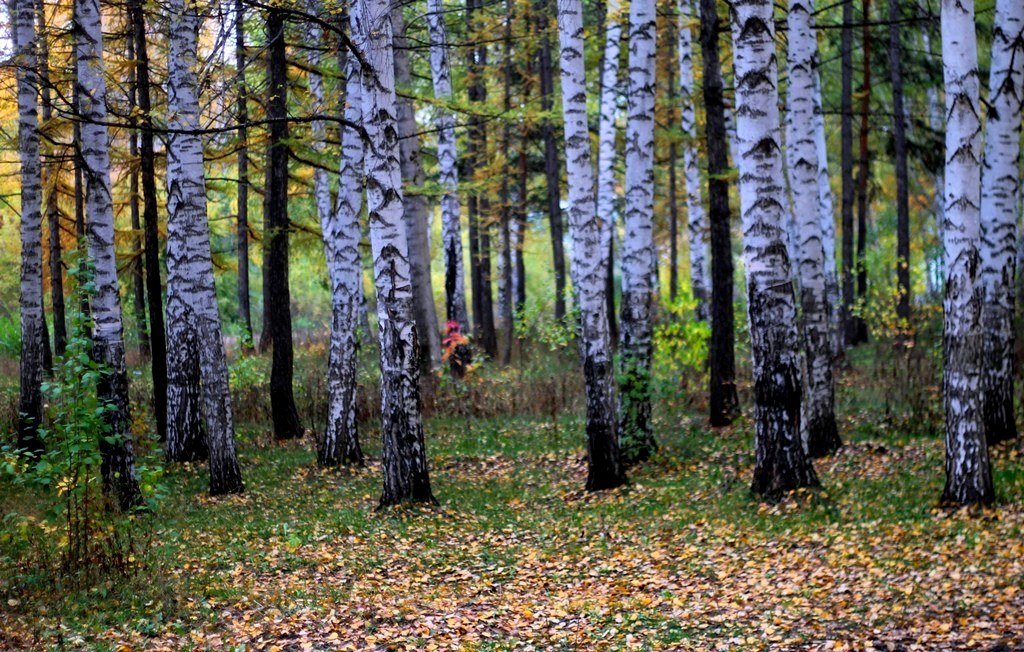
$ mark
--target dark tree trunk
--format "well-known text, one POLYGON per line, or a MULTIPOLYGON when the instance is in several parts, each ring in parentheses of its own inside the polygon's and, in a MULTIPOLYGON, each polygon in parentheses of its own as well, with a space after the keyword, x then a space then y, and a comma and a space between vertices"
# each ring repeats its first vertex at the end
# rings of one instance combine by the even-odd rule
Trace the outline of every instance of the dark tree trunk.
POLYGON ((904 321, 900 328, 909 328, 910 310, 910 276, 909 272, 910 242, 907 155, 906 140, 906 123, 904 103, 899 19, 900 19, 899 0, 889 0, 890 40, 890 68, 893 99, 897 218, 897 316, 904 321))
POLYGON ((160 441, 165 441, 167 420, 167 356, 160 269, 157 196, 156 191, 154 143, 152 125, 149 68, 145 19, 142 0, 131 0, 130 7, 134 33, 140 134, 140 178, 142 187, 143 205, 142 218, 144 233, 146 295, 148 304, 150 345, 151 349, 151 371, 154 389, 154 411, 160 441))
POLYGON ((239 143, 237 165, 237 214, 236 235, 238 276, 237 289, 238 313, 243 329, 243 350, 252 351, 253 340, 250 295, 249 250, 248 201, 249 184, 248 163, 248 134, 247 87, 245 79, 246 65, 245 33, 244 28, 245 4, 244 0, 236 0, 235 7, 236 16, 235 35, 237 83, 237 95, 236 118, 239 125, 238 137, 239 143))
MULTIPOLYGON (((480 347, 488 357, 495 358, 497 354, 497 341, 493 313, 493 301, 491 293, 490 228, 488 221, 490 204, 484 195, 471 194, 468 199, 470 234, 471 283, 473 298, 474 333, 480 347)), ((468 64, 470 80, 468 91, 470 101, 477 105, 486 101, 486 89, 484 75, 486 67, 486 45, 470 48, 468 64)), ((470 126, 470 144, 467 150, 466 163, 469 173, 466 178, 471 181, 475 171, 481 162, 480 158, 487 155, 487 139, 486 124, 477 116, 473 116, 470 126)), ((481 0, 467 0, 467 26, 471 34, 477 29, 477 13, 483 6, 481 0)))
MULTIPOLYGON (((558 156, 559 146, 554 126, 550 118, 546 117, 541 121, 541 130, 544 147, 545 173, 555 286, 555 318, 561 320, 566 313, 565 298, 566 281, 563 219, 561 210, 560 169, 558 156)), ((551 43, 548 27, 551 19, 549 0, 538 0, 536 7, 538 26, 541 39, 538 58, 538 65, 541 99, 541 109, 547 116, 553 110, 554 72, 551 43)))
MULTIPOLYGON (((872 42, 869 23, 870 17, 870 0, 863 0, 862 9, 862 48, 863 54, 860 110, 859 155, 857 187, 857 239, 856 270, 857 300, 862 302, 867 300, 867 273, 865 257, 866 249, 870 170, 870 156, 868 139, 870 126, 869 122, 870 100, 872 86, 871 73, 871 48, 872 42)), ((868 341, 868 330, 866 320, 857 315, 854 319, 855 335, 854 345, 868 341)))
POLYGON ((714 428, 731 424, 739 404, 735 381, 734 325, 733 297, 734 277, 730 224, 728 173, 728 136, 726 128, 724 90, 719 59, 719 41, 721 29, 715 0, 700 0, 700 40, 702 52, 703 88, 706 116, 706 140, 708 155, 708 190, 712 284, 711 293, 711 308, 712 328, 709 352, 710 381, 709 420, 714 428))
MULTIPOLYGON (((514 299, 512 295, 513 265, 511 230, 512 209, 511 200, 511 123, 506 120, 502 132, 502 151, 505 157, 501 189, 501 278, 498 284, 504 289, 499 294, 503 347, 501 361, 503 365, 510 365, 513 345, 513 305, 514 299)), ((511 27, 514 16, 511 0, 505 0, 505 7, 503 81, 503 109, 507 116, 511 111, 512 77, 512 32, 511 27)))
MULTIPOLYGON (((142 359, 147 359, 152 355, 147 324, 144 282, 144 239, 136 235, 141 231, 139 196, 139 175, 134 163, 138 156, 137 118, 134 110, 137 106, 137 74, 133 67, 129 74, 129 110, 130 114, 129 149, 132 164, 129 181, 129 198, 130 220, 135 248, 130 270, 133 294, 133 312, 135 316, 139 342, 139 354, 142 359)), ((135 61, 135 51, 134 32, 127 37, 127 56, 129 61, 135 61)), ((132 13, 129 8, 129 21, 132 13)))
POLYGON ((267 15, 268 54, 267 59, 267 85, 268 89, 267 116, 272 121, 268 129, 264 210, 267 227, 264 236, 266 243, 264 287, 264 311, 267 316, 273 350, 270 390, 274 436, 279 440, 301 437, 302 433, 293 394, 293 350, 288 261, 289 242, 288 193, 288 162, 289 156, 287 119, 287 62, 283 11, 269 8, 267 15))
POLYGON ((669 229, 669 265, 670 299, 675 302, 678 292, 678 218, 676 162, 677 158, 676 145, 673 141, 669 148, 669 229))
POLYGON ((525 130, 520 144, 518 168, 519 202, 516 218, 519 222, 519 240, 517 245, 520 249, 515 262, 515 294, 513 301, 515 311, 521 311, 525 307, 526 297, 525 284, 526 280, 525 273, 525 264, 523 254, 525 243, 529 197, 528 196, 528 166, 527 149, 529 141, 525 130))
MULTIPOLYGON (((52 162, 42 167, 42 181, 45 218, 48 230, 48 246, 51 300, 53 316, 53 336, 54 354, 59 357, 64 355, 67 340, 66 317, 64 294, 60 214, 58 199, 59 174, 60 166, 59 162, 52 162)), ((49 62, 49 37, 46 26, 43 0, 37 2, 37 22, 39 50, 38 60, 40 92, 43 124, 47 124, 53 116, 49 62)), ((44 145, 52 154, 52 145, 44 145)))
POLYGON ((852 101, 853 65, 853 0, 844 0, 842 18, 844 26, 841 31, 841 56, 842 68, 841 91, 841 174, 842 196, 841 202, 842 256, 841 270, 842 280, 842 295, 841 322, 844 346, 850 346, 856 343, 857 339, 856 323, 852 312, 855 300, 853 267, 854 251, 854 232, 853 210, 854 202, 852 101))

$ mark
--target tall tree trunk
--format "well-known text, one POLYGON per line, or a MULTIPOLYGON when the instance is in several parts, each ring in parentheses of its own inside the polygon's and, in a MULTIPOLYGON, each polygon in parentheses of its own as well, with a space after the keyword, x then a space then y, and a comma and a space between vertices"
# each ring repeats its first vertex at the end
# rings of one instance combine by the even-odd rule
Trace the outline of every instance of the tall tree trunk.
POLYGON ((514 303, 516 311, 521 311, 525 308, 526 298, 526 284, 524 250, 527 227, 527 215, 529 202, 527 152, 528 142, 527 135, 524 128, 519 149, 518 179, 519 195, 519 204, 517 208, 516 224, 514 230, 516 245, 516 254, 514 282, 514 303))
POLYGON ((596 212, 593 174, 587 118, 582 7, 580 0, 558 0, 558 23, 562 100, 569 199, 568 213, 572 237, 577 301, 581 312, 581 345, 587 404, 588 466, 587 491, 593 491, 617 487, 627 482, 622 464, 616 430, 613 368, 604 295, 607 260, 604 255, 611 232, 606 223, 611 216, 596 212))
POLYGON ((380 342, 382 463, 384 482, 380 503, 381 507, 406 502, 435 502, 431 491, 420 409, 418 347, 412 291, 408 283, 411 274, 403 216, 402 185, 399 155, 390 3, 386 0, 359 0, 352 12, 353 29, 370 70, 364 71, 362 105, 366 135, 367 204, 376 284, 380 342))
POLYGON ((323 466, 350 465, 362 466, 364 460, 359 441, 356 414, 359 310, 362 296, 362 266, 359 248, 362 232, 359 220, 362 208, 364 146, 360 133, 351 126, 362 123, 362 78, 359 60, 354 56, 345 56, 346 49, 340 48, 341 69, 346 71, 345 95, 341 103, 345 117, 351 124, 341 126, 341 154, 338 191, 333 211, 321 215, 321 225, 332 293, 332 319, 328 375, 328 413, 324 436, 318 448, 318 463, 323 466))
MULTIPOLYGON (((710 299, 711 335, 709 350, 709 422, 714 428, 730 424, 738 407, 738 396, 735 383, 734 318, 733 296, 734 286, 728 180, 728 136, 726 131, 724 89, 719 58, 719 41, 721 25, 715 0, 700 0, 700 40, 702 55, 704 104, 706 115, 706 142, 708 157, 708 186, 711 264, 711 295, 710 299)), ((696 184, 690 184, 688 176, 688 191, 696 184)))
MULTIPOLYGON (((512 262, 510 222, 512 218, 511 175, 511 123, 507 120, 503 123, 501 147, 504 164, 501 189, 501 247, 499 263, 500 272, 499 281, 499 314, 501 318, 500 328, 504 342, 501 361, 504 366, 510 364, 513 345, 513 314, 512 281, 513 271, 512 262)), ((511 0, 505 0, 503 83, 503 110, 506 116, 510 115, 512 103, 512 23, 514 16, 511 0)))
POLYGON ((1024 99, 1024 4, 1013 0, 1000 0, 996 3, 989 88, 989 111, 986 127, 981 196, 981 281, 984 293, 982 323, 985 353, 983 417, 987 442, 992 444, 1016 437, 1013 403, 1013 378, 1014 334, 1013 327, 1018 207, 1020 181, 1020 156, 1021 106, 1024 99))
POLYGON ((818 485, 818 479, 801 443, 800 412, 800 361, 794 296, 783 221, 785 201, 778 102, 773 5, 769 0, 754 0, 734 6, 732 26, 736 85, 740 191, 744 239, 744 258, 747 283, 755 404, 756 463, 751 491, 767 499, 776 499, 790 489, 818 485))
POLYGON ((251 351, 253 346, 253 336, 250 295, 248 203, 249 180, 248 165, 248 121, 246 72, 245 17, 245 0, 235 0, 235 43, 236 65, 236 119, 239 126, 238 135, 237 170, 237 193, 236 200, 237 208, 236 231, 237 269, 237 296, 239 317, 243 330, 242 350, 251 351))
POLYGON ((633 0, 630 6, 629 35, 628 116, 626 133, 625 234, 622 251, 622 287, 620 353, 622 359, 619 404, 619 430, 625 462, 632 463, 648 459, 657 447, 651 428, 650 370, 652 346, 651 310, 653 289, 652 278, 654 253, 653 234, 653 176, 655 65, 655 2, 651 0, 633 0))
POLYGON ((142 187, 143 207, 142 219, 144 232, 146 293, 148 308, 151 351, 151 374, 154 390, 154 412, 160 441, 165 441, 167 434, 167 396, 168 390, 167 353, 159 253, 160 249, 155 171, 155 160, 150 90, 149 63, 143 0, 130 0, 129 6, 132 19, 133 35, 135 40, 137 96, 139 112, 140 140, 140 178, 142 187))
POLYGON ((293 348, 289 280, 289 270, 288 163, 289 155, 287 117, 287 65, 283 10, 272 8, 267 11, 268 54, 267 59, 267 83, 269 98, 267 105, 267 118, 272 121, 268 129, 264 210, 266 226, 265 241, 264 311, 268 316, 273 351, 270 384, 270 394, 275 438, 280 440, 300 437, 303 433, 295 405, 293 391, 293 348))
MULTIPOLYGON (((438 106, 434 112, 437 132, 437 154, 440 180, 444 193, 441 200, 442 224, 442 238, 445 260, 445 297, 447 333, 454 328, 461 332, 468 332, 469 318, 466 304, 459 192, 458 159, 454 114, 444 106, 438 106)), ((451 102, 453 98, 448 40, 444 17, 445 10, 440 0, 428 0, 428 13, 426 17, 430 41, 430 60, 434 94, 440 102, 451 102)), ((468 344, 458 344, 450 355, 451 369, 459 376, 472 360, 472 353, 468 344)))
POLYGON ((683 133, 682 153, 686 188, 691 285, 693 294, 697 302, 696 315, 697 320, 706 321, 709 317, 708 295, 707 246, 706 236, 708 231, 707 216, 703 204, 697 144, 698 140, 695 112, 692 48, 692 13, 691 0, 679 0, 678 52, 680 77, 679 87, 682 105, 681 126, 683 133))
POLYGON ((549 117, 554 107, 554 71, 551 48, 550 33, 551 14, 549 0, 537 0, 536 7, 540 44, 538 54, 538 74, 540 82, 541 106, 544 117, 541 121, 541 131, 544 147, 544 158, 547 206, 552 247, 553 265, 555 288, 555 320, 564 319, 566 312, 565 298, 566 284, 564 245, 563 220, 561 211, 560 168, 558 157, 558 146, 553 123, 549 117))
POLYGON ((85 209, 89 217, 87 228, 89 255, 94 268, 93 279, 95 290, 90 301, 93 321, 93 356, 106 367, 99 383, 99 398, 111 407, 104 415, 110 430, 100 440, 101 472, 106 490, 114 493, 121 509, 126 510, 142 504, 143 499, 136 473, 130 426, 129 403, 121 306, 119 294, 114 244, 114 224, 110 185, 110 165, 107 126, 106 83, 103 59, 101 14, 98 0, 74 0, 74 19, 77 26, 76 63, 81 123, 83 177, 85 181, 85 209))
MULTIPOLYGON (((859 92, 860 100, 859 155, 857 185, 857 248, 855 260, 857 301, 863 304, 867 299, 867 273, 866 262, 867 224, 869 207, 870 162, 869 139, 870 128, 869 119, 872 84, 871 70, 872 40, 869 23, 871 18, 871 0, 862 0, 862 84, 859 92)), ((868 341, 867 322, 861 315, 854 316, 855 336, 854 345, 868 341)))
MULTIPOLYGON (((397 100, 399 139, 402 175, 405 186, 403 197, 407 236, 409 240, 409 260, 413 276, 411 280, 414 297, 415 318, 421 342, 421 363, 424 374, 440 365, 442 355, 439 327, 434 299, 430 269, 429 224, 429 206, 423 188, 426 181, 420 149, 419 131, 411 98, 401 95, 397 100)), ((402 5, 396 3, 392 13, 396 85, 407 92, 412 82, 402 5)))
POLYGON ((827 145, 819 68, 821 59, 816 54, 814 64, 814 93, 815 109, 814 118, 815 141, 819 167, 818 174, 819 212, 820 216, 824 262, 824 269, 829 307, 831 352, 834 358, 838 356, 842 350, 841 333, 841 320, 842 316, 839 283, 836 264, 835 250, 836 246, 835 231, 834 204, 829 171, 827 145))
MULTIPOLYGON (((58 356, 64 356, 67 338, 64 292, 60 214, 58 199, 59 175, 60 166, 59 162, 53 162, 49 165, 42 167, 41 177, 42 183, 42 200, 45 206, 45 217, 48 229, 48 247, 53 328, 54 353, 58 356)), ((36 5, 39 83, 42 108, 42 125, 48 124, 53 116, 53 105, 51 97, 51 82, 49 64, 49 44, 44 1, 39 0, 36 5)), ((50 143, 43 144, 46 153, 52 156, 54 148, 50 143)))
POLYGON ((42 232, 41 198, 42 188, 38 120, 37 34, 35 26, 35 6, 33 0, 13 0, 9 5, 14 39, 17 86, 18 118, 18 146, 20 163, 21 201, 20 236, 21 241, 20 308, 21 341, 19 412, 17 446, 30 454, 41 454, 45 448, 39 432, 43 414, 42 381, 44 373, 44 330, 42 232))
POLYGON ((981 130, 975 21, 973 0, 941 0, 942 55, 947 117, 945 153, 945 204, 944 253, 947 276, 944 304, 943 381, 946 422, 946 480, 942 501, 957 504, 989 503, 995 498, 984 428, 982 367, 984 346, 979 322, 982 314, 983 291, 979 276, 980 205, 981 201, 981 130))
POLYGON ((614 241, 615 221, 613 217, 617 213, 619 201, 616 182, 617 136, 616 116, 617 110, 617 99, 620 92, 619 78, 620 56, 622 36, 622 11, 619 0, 607 0, 606 7, 604 33, 605 37, 600 76, 600 104, 598 150, 597 213, 604 221, 609 232, 607 240, 606 290, 606 312, 609 323, 609 335, 613 344, 618 334, 615 315, 614 252, 614 241))
POLYGON ((790 157, 788 169, 794 216, 798 227, 790 233, 796 249, 806 367, 806 393, 804 399, 805 447, 810 457, 819 457, 837 450, 842 444, 837 430, 834 408, 834 390, 830 309, 825 268, 820 207, 818 152, 814 116, 816 110, 815 61, 817 57, 817 44, 813 24, 814 5, 812 0, 790 0, 788 16, 789 49, 788 53, 789 107, 786 142, 790 157))
POLYGON ((168 214, 168 325, 173 349, 179 348, 173 334, 188 330, 196 336, 209 455, 210 491, 214 495, 242 492, 243 486, 235 448, 234 429, 228 369, 217 302, 208 224, 202 139, 195 133, 200 127, 198 93, 195 69, 197 65, 197 37, 200 20, 195 0, 169 0, 167 7, 169 15, 168 102, 169 126, 180 131, 169 135, 167 147, 168 214))
POLYGON ((905 112, 903 90, 902 65, 902 47, 900 41, 900 12, 898 0, 889 0, 890 40, 890 76, 892 87, 894 123, 894 158, 896 182, 897 234, 896 270, 897 276, 897 316, 902 320, 901 329, 909 328, 910 312, 910 243, 909 202, 905 112))
MULTIPOLYGON (((138 157, 138 145, 137 122, 135 111, 137 104, 137 75, 134 67, 129 73, 129 90, 128 94, 130 121, 132 127, 129 132, 129 152, 131 160, 131 170, 129 176, 129 201, 130 223, 133 234, 134 251, 130 269, 132 282, 133 309, 138 333, 140 358, 147 359, 151 354, 146 315, 144 265, 144 239, 139 235, 141 228, 139 196, 139 176, 135 161, 138 157)), ((133 33, 127 36, 127 60, 136 61, 133 33)), ((131 19, 129 8, 129 25, 131 19)))
POLYGON ((843 344, 845 348, 856 343, 857 335, 855 319, 853 311, 855 301, 854 286, 854 224, 853 217, 854 195, 853 168, 852 90, 853 76, 853 0, 843 0, 841 39, 841 164, 842 201, 841 206, 842 248, 842 314, 843 344))
MULTIPOLYGON (((944 226, 944 169, 940 166, 938 170, 932 173, 933 188, 932 197, 933 224, 937 239, 941 243, 944 226)), ((926 96, 928 108, 928 124, 936 140, 944 131, 944 112, 939 100, 939 94, 935 84, 928 84, 926 88, 926 96)), ((945 275, 943 267, 943 253, 939 247, 938 252, 929 262, 928 275, 928 285, 933 297, 938 297, 944 287, 945 275)), ((935 58, 931 45, 931 39, 929 35, 930 25, 925 25, 921 32, 923 50, 930 58, 935 58)))
MULTIPOLYGON (((493 358, 497 356, 497 343, 495 331, 491 285, 490 234, 490 203, 485 194, 474 194, 469 205, 471 253, 473 282, 474 333, 486 356, 493 358)), ((468 65, 469 77, 469 97, 471 102, 482 103, 486 101, 487 91, 484 75, 487 63, 487 48, 486 43, 470 48, 468 65)), ((471 150, 467 156, 470 169, 474 171, 487 159, 487 130, 485 122, 479 116, 474 116, 469 127, 471 150)), ((479 30, 479 14, 483 7, 482 0, 471 0, 467 4, 467 28, 475 35, 479 30)))

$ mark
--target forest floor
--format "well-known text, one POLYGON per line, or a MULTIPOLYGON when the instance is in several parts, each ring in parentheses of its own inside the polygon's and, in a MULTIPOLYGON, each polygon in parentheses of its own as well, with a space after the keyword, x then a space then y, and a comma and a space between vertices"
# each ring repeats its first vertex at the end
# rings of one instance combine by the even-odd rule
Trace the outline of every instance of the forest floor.
POLYGON ((135 578, 59 597, 12 577, 0 578, 0 649, 215 649, 323 650, 346 649, 539 649, 1024 650, 1024 461, 1013 445, 993 452, 999 502, 993 509, 970 513, 938 509, 944 466, 941 437, 897 435, 873 421, 871 404, 847 405, 862 417, 842 420, 848 446, 816 464, 824 489, 799 493, 776 505, 758 504, 747 491, 753 462, 750 423, 711 432, 696 418, 658 416, 657 429, 662 448, 652 461, 632 469, 629 487, 593 495, 584 493, 583 428, 578 418, 433 418, 427 422, 432 478, 440 506, 376 511, 379 486, 376 433, 367 426, 363 437, 372 462, 357 472, 317 470, 309 441, 282 445, 252 442, 241 450, 247 486, 245 495, 214 499, 205 495, 205 468, 173 469, 166 478, 169 494, 154 516, 152 563, 135 578))

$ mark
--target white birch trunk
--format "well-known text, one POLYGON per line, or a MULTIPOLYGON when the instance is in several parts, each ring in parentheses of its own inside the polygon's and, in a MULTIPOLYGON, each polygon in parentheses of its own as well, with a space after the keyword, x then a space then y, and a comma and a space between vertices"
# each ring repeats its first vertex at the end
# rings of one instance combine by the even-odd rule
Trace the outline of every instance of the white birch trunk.
MULTIPOLYGON (((361 134, 351 126, 341 125, 341 154, 338 191, 334 209, 321 217, 325 253, 332 292, 332 319, 328 376, 328 415, 323 439, 318 449, 318 462, 325 467, 343 464, 363 465, 363 457, 359 441, 356 414, 356 373, 359 338, 357 331, 363 299, 361 256, 359 250, 361 235, 360 217, 362 209, 364 148, 361 134)), ((350 54, 346 59, 346 83, 344 107, 344 118, 352 124, 362 124, 362 76, 359 60, 350 54)))
POLYGON ((841 352, 840 329, 840 300, 839 283, 835 253, 836 246, 834 204, 829 171, 827 145, 820 80, 818 55, 815 51, 813 75, 814 91, 814 134, 818 163, 817 183, 818 187, 818 202, 821 230, 827 298, 830 308, 830 339, 833 358, 841 352))
MULTIPOLYGON (((458 167, 454 114, 445 106, 437 106, 434 112, 437 135, 437 152, 440 182, 444 192, 441 201, 442 223, 442 241, 444 249, 445 275, 446 320, 457 324, 462 332, 468 332, 469 319, 466 302, 461 226, 458 167)), ((452 101, 452 87, 448 40, 444 17, 444 9, 441 0, 428 0, 426 20, 430 39, 430 64, 435 98, 442 103, 452 101)))
POLYGON ((1014 304, 1017 231, 1021 117, 1021 105, 1024 98, 1024 3, 1019 0, 996 0, 989 89, 989 111, 986 127, 981 196, 981 277, 984 290, 983 324, 985 353, 984 378, 985 393, 984 414, 986 437, 990 444, 1014 438, 1016 434, 1013 406, 1014 304))
POLYGON ((788 167, 793 214, 797 228, 790 232, 797 263, 806 364, 806 386, 803 414, 804 418, 805 450, 813 457, 824 456, 841 446, 834 415, 834 386, 832 364, 833 344, 822 226, 820 179, 821 164, 818 157, 817 129, 816 72, 817 45, 813 22, 814 5, 812 0, 790 0, 788 16, 789 50, 788 54, 789 106, 787 137, 788 167))
POLYGON ((42 380, 44 371, 45 323, 43 300, 42 243, 42 217, 41 213, 42 191, 38 112, 37 39, 35 25, 35 3, 31 0, 12 0, 9 5, 14 40, 17 86, 18 122, 18 148, 20 164, 20 228, 21 250, 20 285, 20 319, 21 335, 20 382, 17 447, 32 453, 41 453, 44 447, 38 432, 43 417, 42 380))
MULTIPOLYGON (((616 148, 617 124, 616 120, 617 106, 617 98, 620 91, 619 78, 619 64, 622 35, 622 11, 619 0, 608 0, 606 5, 605 36, 601 74, 598 149, 597 196, 597 215, 603 219, 608 231, 609 243, 614 233, 618 199, 615 164, 617 153, 616 148)), ((610 244, 606 243, 604 256, 609 266, 615 264, 610 255, 610 244)))
POLYGON ((389 0, 359 0, 352 10, 353 25, 369 69, 363 71, 363 89, 362 106, 367 147, 365 153, 368 217, 377 295, 381 376, 381 414, 383 488, 380 504, 384 506, 409 501, 433 502, 429 480, 420 409, 419 382, 419 357, 405 221, 403 217, 403 195, 399 154, 391 10, 389 0))
POLYGON ((650 422, 650 368, 652 349, 652 331, 651 316, 655 251, 653 241, 653 172, 655 65, 655 0, 634 0, 630 5, 628 84, 628 112, 625 151, 626 172, 625 195, 625 236, 622 248, 621 353, 622 371, 619 399, 619 429, 624 457, 627 462, 643 461, 656 449, 650 422))
MULTIPOLYGON (((320 47, 323 47, 323 29, 317 22, 310 21, 307 28, 310 47, 308 58, 310 69, 308 77, 309 91, 313 101, 312 110, 314 114, 321 114, 326 112, 325 96, 323 76, 320 70, 322 55, 320 47)), ((331 193, 328 172, 323 166, 315 166, 313 172, 314 187, 313 191, 318 217, 321 224, 329 221, 332 211, 331 193)), ((313 150, 318 153, 318 163, 326 150, 326 126, 323 120, 314 120, 311 124, 313 150)), ((315 16, 321 15, 323 11, 321 2, 317 0, 310 0, 308 6, 309 13, 315 16)))
POLYGON ((740 197, 752 356, 755 405, 756 462, 752 491, 772 499, 793 488, 816 485, 818 479, 805 453, 800 436, 800 361, 794 298, 784 221, 786 201, 780 138, 773 4, 768 0, 750 0, 734 5, 732 26, 737 106, 737 141, 740 197))
POLYGON ((984 389, 981 374, 983 348, 979 323, 983 298, 978 270, 979 262, 981 179, 981 130, 976 37, 973 0, 943 0, 941 6, 942 51, 947 119, 945 153, 944 223, 943 238, 946 279, 944 307, 944 350, 943 383, 946 419, 946 482, 942 500, 958 504, 989 502, 993 499, 992 479, 982 417, 982 394, 984 389))
POLYGON ((242 492, 243 486, 235 448, 233 419, 227 362, 216 295, 208 222, 202 138, 193 131, 200 128, 200 111, 197 93, 197 35, 200 21, 195 0, 168 0, 167 8, 169 13, 168 103, 170 132, 167 147, 168 218, 167 255, 168 269, 167 310, 169 349, 174 350, 179 346, 174 337, 185 329, 195 334, 198 353, 210 470, 210 490, 213 495, 242 492))
POLYGON ((568 187, 568 210, 573 249, 575 295, 581 312, 581 347, 587 399, 588 468, 587 489, 592 491, 619 486, 625 482, 616 433, 613 364, 610 347, 605 289, 611 231, 609 227, 610 215, 596 211, 590 143, 587 120, 582 5, 580 0, 558 0, 558 26, 560 46, 560 62, 568 187))
POLYGON ((698 320, 705 321, 709 320, 709 303, 710 297, 707 236, 708 232, 708 219, 703 203, 699 165, 698 138, 695 115, 694 82, 692 51, 692 28, 694 21, 691 0, 679 0, 680 21, 678 27, 679 83, 681 109, 681 125, 684 136, 682 152, 686 190, 691 281, 693 295, 697 302, 696 315, 698 320))
POLYGON ((110 179, 109 137, 107 132, 106 83, 103 56, 103 36, 99 0, 74 0, 74 18, 77 24, 76 57, 78 108, 81 119, 81 141, 88 251, 94 268, 93 279, 95 290, 90 302, 92 312, 94 357, 108 368, 99 385, 99 397, 112 406, 105 416, 109 426, 108 438, 101 438, 102 468, 105 489, 115 492, 120 508, 129 509, 143 502, 135 467, 133 443, 131 437, 128 392, 122 318, 115 257, 114 224, 110 179))

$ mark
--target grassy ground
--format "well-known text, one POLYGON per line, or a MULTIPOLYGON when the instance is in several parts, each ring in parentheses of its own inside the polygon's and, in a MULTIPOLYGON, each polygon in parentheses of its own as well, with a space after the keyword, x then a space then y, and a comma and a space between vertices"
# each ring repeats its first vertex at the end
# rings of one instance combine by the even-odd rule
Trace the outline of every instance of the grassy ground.
POLYGON ((995 452, 997 508, 976 514, 938 510, 943 460, 942 440, 912 425, 895 428, 870 363, 855 359, 857 370, 845 374, 840 394, 847 448, 816 464, 824 486, 771 506, 757 503, 747 491, 752 465, 750 423, 710 432, 691 409, 658 413, 657 430, 662 449, 653 461, 632 470, 630 487, 596 495, 584 494, 583 428, 573 409, 555 417, 432 417, 427 426, 434 490, 442 506, 377 512, 379 443, 370 424, 363 438, 373 461, 362 471, 319 471, 308 442, 278 446, 256 437, 241 449, 247 490, 244 496, 210 499, 203 467, 170 470, 166 482, 171 493, 153 516, 151 565, 135 578, 57 596, 29 574, 0 573, 0 648, 165 649, 868 649, 1024 649, 1024 462, 1012 447, 995 452))

